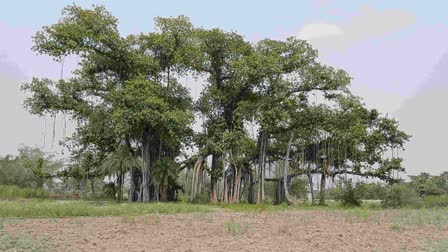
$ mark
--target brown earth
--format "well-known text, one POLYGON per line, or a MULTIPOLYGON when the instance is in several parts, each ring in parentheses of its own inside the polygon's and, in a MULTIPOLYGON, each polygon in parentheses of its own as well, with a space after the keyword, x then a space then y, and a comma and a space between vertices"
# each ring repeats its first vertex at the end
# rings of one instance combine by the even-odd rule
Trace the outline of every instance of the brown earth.
POLYGON ((388 220, 390 213, 382 212, 380 216, 365 218, 356 217, 341 211, 299 211, 243 213, 219 211, 212 213, 197 213, 166 215, 151 215, 135 217, 125 217, 42 219, 27 219, 13 222, 5 226, 5 231, 14 234, 28 232, 37 238, 46 235, 55 251, 404 251, 422 251, 429 243, 448 236, 448 228, 439 228, 428 226, 394 228, 388 220))

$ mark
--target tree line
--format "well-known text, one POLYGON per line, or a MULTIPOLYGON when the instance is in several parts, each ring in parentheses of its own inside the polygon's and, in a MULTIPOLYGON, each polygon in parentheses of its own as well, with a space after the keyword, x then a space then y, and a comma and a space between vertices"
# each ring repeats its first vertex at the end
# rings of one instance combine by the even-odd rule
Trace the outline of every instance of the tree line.
POLYGON ((119 189, 119 200, 126 176, 130 182, 128 197, 131 202, 174 201, 179 190, 187 191, 192 199, 207 191, 211 202, 236 203, 242 201, 262 203, 266 200, 265 182, 275 181, 277 202, 285 201, 292 204, 296 201, 290 194, 291 180, 297 177, 307 177, 313 203, 317 202, 315 188, 319 184, 319 202, 324 205, 326 184, 329 179, 342 175, 378 178, 392 184, 400 180, 398 173, 404 171, 398 152, 411 137, 400 129, 397 121, 365 106, 360 99, 350 92, 351 77, 344 71, 318 62, 318 52, 305 41, 292 36, 284 40, 264 39, 255 43, 245 40, 242 35, 217 28, 209 29, 194 26, 187 17, 155 18, 155 31, 124 36, 119 33, 117 19, 101 5, 86 9, 74 5, 65 7, 59 22, 42 28, 33 38, 35 52, 51 56, 55 60, 61 62, 70 54, 81 59, 71 78, 55 80, 44 78, 35 78, 21 86, 29 95, 24 104, 31 114, 42 116, 68 115, 77 125, 75 133, 64 140, 63 145, 71 151, 71 161, 61 169, 65 176, 77 176, 83 179, 110 176, 119 189), (181 82, 187 76, 196 78, 203 88, 198 99, 193 99, 189 91, 181 82), (179 177, 182 173, 187 176, 188 185, 179 183, 179 177), (267 176, 266 171, 273 167, 276 176, 267 176), (194 121, 203 121, 200 128, 193 127, 194 121))

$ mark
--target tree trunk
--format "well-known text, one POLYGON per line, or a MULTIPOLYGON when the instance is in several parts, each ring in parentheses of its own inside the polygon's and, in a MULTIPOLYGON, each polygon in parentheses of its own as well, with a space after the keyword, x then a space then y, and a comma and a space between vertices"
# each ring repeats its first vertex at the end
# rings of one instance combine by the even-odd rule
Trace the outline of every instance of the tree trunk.
POLYGON ((91 184, 91 188, 93 197, 96 197, 94 186, 94 179, 92 179, 90 180, 91 184))
POLYGON ((128 196, 128 200, 129 202, 133 202, 135 201, 134 198, 135 193, 134 193, 136 186, 134 182, 135 176, 134 169, 136 168, 132 168, 130 172, 130 186, 128 196))
POLYGON ((160 201, 165 202, 167 201, 167 185, 161 184, 160 187, 160 201))
POLYGON ((142 174, 142 187, 143 191, 142 200, 144 202, 149 202, 151 198, 150 197, 150 188, 151 184, 150 171, 151 164, 150 153, 149 130, 149 127, 144 130, 142 142, 142 153, 144 164, 144 166, 142 174))
POLYGON ((284 164, 283 173, 283 184, 284 188, 285 198, 288 204, 292 204, 294 202, 292 202, 289 194, 288 185, 288 180, 287 175, 288 177, 289 159, 290 153, 292 141, 293 141, 294 133, 291 133, 288 143, 286 155, 284 164))
POLYGON ((239 198, 240 180, 240 172, 241 174, 240 168, 239 168, 235 166, 234 168, 235 170, 234 181, 233 192, 232 203, 237 203, 239 202, 239 198))
POLYGON ((315 203, 314 185, 313 184, 312 174, 311 173, 307 173, 307 175, 309 183, 311 198, 312 205, 316 204, 315 203))
POLYGON ((278 178, 276 188, 275 204, 280 204, 282 202, 284 193, 283 188, 283 179, 278 178))
POLYGON ((198 179, 199 183, 198 184, 198 188, 197 192, 200 193, 202 192, 202 187, 204 183, 204 170, 202 169, 200 169, 198 173, 198 179))
POLYGON ((321 205, 325 205, 325 190, 326 182, 326 178, 324 173, 323 172, 321 176, 320 191, 320 195, 319 204, 321 205))
POLYGON ((224 163, 222 166, 222 193, 221 202, 225 202, 227 201, 227 197, 226 195, 227 191, 226 188, 227 184, 226 179, 226 167, 224 163))
POLYGON ((254 203, 254 199, 253 182, 253 176, 252 172, 248 170, 247 177, 247 185, 248 183, 247 189, 248 187, 248 192, 247 199, 248 203, 254 203))
POLYGON ((221 157, 217 154, 213 154, 212 157, 211 174, 210 179, 210 183, 211 189, 210 187, 211 199, 211 203, 217 203, 217 174, 218 166, 220 158, 221 157))
POLYGON ((123 171, 121 174, 121 189, 120 194, 121 192, 121 198, 124 199, 124 196, 123 198, 124 194, 123 192, 125 180, 125 174, 123 171))
POLYGON ((200 193, 200 184, 201 182, 200 177, 201 169, 201 165, 197 166, 195 174, 195 185, 194 194, 199 193, 200 193))
POLYGON ((323 165, 320 187, 320 198, 319 202, 321 205, 325 205, 325 196, 326 178, 326 174, 328 173, 327 168, 328 170, 326 161, 324 161, 323 165))
POLYGON ((159 195, 160 191, 159 186, 158 184, 153 184, 154 192, 153 191, 154 196, 153 196, 155 201, 158 202, 160 201, 159 195))
POLYGON ((267 141, 267 137, 265 132, 261 132, 259 162, 259 179, 257 197, 257 205, 265 200, 265 180, 264 182, 265 176, 265 156, 267 141))
POLYGON ((130 196, 129 201, 132 202, 136 202, 141 200, 140 190, 142 181, 142 175, 141 170, 140 170, 136 168, 132 168, 131 171, 131 177, 130 186, 131 184, 130 192, 130 196))
POLYGON ((223 183, 223 203, 228 203, 228 182, 226 177, 225 176, 223 183))
POLYGON ((192 176, 191 183, 191 189, 190 200, 193 200, 195 196, 195 176, 197 167, 197 163, 198 161, 194 164, 193 171, 191 175, 192 176))
POLYGON ((143 200, 143 184, 142 179, 143 181, 143 177, 142 175, 139 179, 140 184, 139 182, 138 198, 137 200, 138 202, 142 202, 143 200))
POLYGON ((194 166, 193 172, 192 177, 193 175, 192 181, 192 185, 191 200, 193 200, 198 190, 199 176, 199 171, 200 173, 202 163, 204 159, 204 157, 200 156, 202 157, 199 157, 194 166))
POLYGON ((118 172, 117 175, 117 183, 118 187, 117 194, 117 201, 120 202, 121 202, 122 198, 122 186, 123 182, 122 179, 123 177, 121 172, 118 172))

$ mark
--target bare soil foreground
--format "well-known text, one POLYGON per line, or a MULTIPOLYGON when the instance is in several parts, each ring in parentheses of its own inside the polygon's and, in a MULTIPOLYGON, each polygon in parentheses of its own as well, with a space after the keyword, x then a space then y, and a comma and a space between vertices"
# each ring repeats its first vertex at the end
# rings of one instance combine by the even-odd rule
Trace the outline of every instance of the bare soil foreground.
POLYGON ((27 232, 32 236, 39 239, 46 239, 52 250, 57 251, 425 251, 429 244, 448 238, 448 226, 422 225, 414 226, 393 224, 390 220, 394 213, 382 211, 368 216, 360 216, 348 211, 294 211, 246 213, 219 210, 211 213, 170 214, 162 215, 154 214, 135 217, 88 217, 53 219, 23 219, 5 222, 4 228, 8 233, 17 234, 27 232))

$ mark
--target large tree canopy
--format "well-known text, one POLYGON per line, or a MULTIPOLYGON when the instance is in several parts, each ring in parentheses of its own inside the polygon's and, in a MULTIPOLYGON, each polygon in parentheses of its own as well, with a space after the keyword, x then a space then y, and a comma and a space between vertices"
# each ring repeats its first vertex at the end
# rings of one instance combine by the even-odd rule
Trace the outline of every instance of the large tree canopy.
POLYGON ((257 203, 265 200, 264 181, 278 181, 277 200, 285 199, 292 204, 288 191, 291 178, 307 174, 313 192, 312 174, 321 174, 321 203, 324 203, 325 180, 340 174, 374 177, 394 183, 397 179, 393 171, 403 171, 400 157, 387 158, 387 152, 403 147, 409 136, 398 129, 398 122, 364 106, 361 101, 350 93, 349 87, 351 79, 346 72, 318 62, 318 52, 305 41, 292 37, 283 41, 264 39, 253 45, 237 33, 214 29, 195 28, 186 17, 155 18, 155 32, 121 36, 117 28, 118 20, 102 6, 85 9, 76 6, 68 6, 63 10, 61 19, 55 24, 44 27, 34 37, 34 51, 51 56, 58 61, 69 55, 76 55, 81 60, 71 79, 57 80, 36 77, 21 87, 31 95, 25 101, 26 108, 33 114, 41 116, 67 113, 77 124, 76 132, 65 141, 72 154, 73 167, 87 169, 92 176, 113 175, 120 179, 120 187, 126 174, 130 175, 129 201, 173 200, 178 186, 177 175, 183 168, 191 177, 191 197, 205 188, 201 184, 210 183, 209 191, 211 201, 238 202, 244 194, 249 202, 255 201, 254 193, 258 192, 257 203), (193 74, 203 81, 203 89, 199 98, 194 102, 187 88, 181 85, 178 78, 193 74), (273 164, 277 172, 277 177, 266 177, 266 164, 273 164), (194 132, 192 127, 195 117, 203 119, 202 127, 194 132), (135 165, 126 154, 143 160, 144 166, 135 165), (194 146, 197 153, 185 152, 186 147, 194 146))

